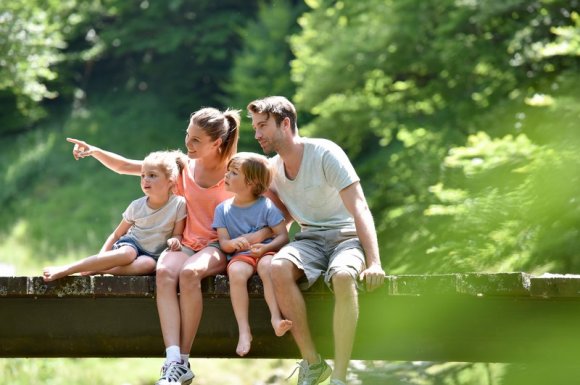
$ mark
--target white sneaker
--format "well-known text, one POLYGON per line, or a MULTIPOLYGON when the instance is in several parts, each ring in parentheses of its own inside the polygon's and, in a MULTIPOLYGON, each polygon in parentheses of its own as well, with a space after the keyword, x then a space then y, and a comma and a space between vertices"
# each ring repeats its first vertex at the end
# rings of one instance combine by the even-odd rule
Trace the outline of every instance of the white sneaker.
POLYGON ((189 366, 180 362, 172 362, 168 364, 170 365, 164 364, 161 371, 161 376, 159 380, 154 385, 190 385, 194 377, 195 377, 189 366))

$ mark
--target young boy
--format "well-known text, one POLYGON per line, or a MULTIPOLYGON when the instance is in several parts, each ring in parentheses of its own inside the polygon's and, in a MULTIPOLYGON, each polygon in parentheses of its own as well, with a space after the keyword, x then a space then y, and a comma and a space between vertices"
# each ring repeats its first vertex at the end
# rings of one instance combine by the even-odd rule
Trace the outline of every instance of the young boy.
POLYGON ((149 154, 144 160, 141 175, 141 188, 145 195, 130 204, 123 214, 123 219, 114 231, 106 240, 99 253, 67 265, 46 267, 43 271, 44 281, 49 282, 71 274, 78 273, 90 274, 96 272, 118 275, 144 275, 154 273, 157 259, 162 251, 167 247, 172 250, 180 250, 182 233, 185 226, 186 212, 185 200, 182 196, 173 195, 172 191, 179 174, 177 158, 182 154, 176 151, 160 151, 149 154))
POLYGON ((277 336, 283 336, 292 326, 292 321, 283 319, 275 299, 269 272, 272 255, 288 242, 289 238, 283 215, 271 200, 261 195, 268 189, 272 179, 271 171, 266 157, 252 153, 238 153, 230 160, 225 178, 225 189, 235 194, 233 198, 228 199, 216 207, 213 226, 217 231, 220 247, 224 252, 230 255, 227 269, 230 282, 230 295, 239 330, 239 337, 236 353, 244 357, 250 350, 252 337, 248 319, 249 299, 247 288, 247 280, 257 271, 263 283, 265 298, 271 314, 271 323, 277 336), (271 227, 274 236, 262 242, 251 245, 243 235, 253 233, 265 227, 271 227))

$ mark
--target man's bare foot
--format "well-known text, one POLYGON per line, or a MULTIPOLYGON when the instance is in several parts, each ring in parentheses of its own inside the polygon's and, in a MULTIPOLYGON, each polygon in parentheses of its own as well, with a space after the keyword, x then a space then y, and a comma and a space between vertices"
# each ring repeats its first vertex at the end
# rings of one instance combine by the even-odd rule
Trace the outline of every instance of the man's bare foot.
POLYGON ((240 334, 236 351, 237 354, 242 357, 246 355, 250 350, 252 339, 252 338, 251 334, 240 334))
POLYGON ((51 266, 49 267, 45 267, 43 270, 43 278, 45 282, 49 282, 64 277, 68 275, 66 266, 51 266))
POLYGON ((280 319, 282 320, 272 321, 272 325, 274 329, 276 336, 280 337, 284 335, 287 331, 291 329, 293 324, 292 321, 284 319, 280 319))

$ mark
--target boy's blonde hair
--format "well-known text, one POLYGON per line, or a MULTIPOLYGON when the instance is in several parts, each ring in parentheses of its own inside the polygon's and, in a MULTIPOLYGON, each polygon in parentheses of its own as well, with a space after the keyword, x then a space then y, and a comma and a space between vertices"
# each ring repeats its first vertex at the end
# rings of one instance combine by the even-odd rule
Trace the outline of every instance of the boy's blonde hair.
POLYGON ((185 156, 181 151, 175 150, 170 151, 159 151, 153 152, 146 156, 143 163, 154 167, 158 167, 166 176, 171 182, 176 183, 178 177, 181 171, 181 166, 177 159, 182 159, 182 163, 185 156))
POLYGON ((245 152, 241 152, 234 155, 228 163, 228 170, 231 165, 234 165, 238 167, 243 175, 247 184, 253 184, 252 193, 257 197, 263 194, 270 186, 273 177, 271 168, 268 160, 265 156, 255 153, 245 152))

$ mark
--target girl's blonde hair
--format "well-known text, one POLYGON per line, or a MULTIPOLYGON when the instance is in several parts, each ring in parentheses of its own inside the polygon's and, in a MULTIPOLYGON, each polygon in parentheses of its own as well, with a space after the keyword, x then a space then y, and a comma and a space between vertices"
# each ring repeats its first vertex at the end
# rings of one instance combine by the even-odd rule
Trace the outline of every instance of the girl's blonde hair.
POLYGON ((241 152, 234 155, 228 163, 228 170, 231 165, 237 166, 244 176, 246 183, 253 185, 252 192, 256 197, 262 195, 270 186, 273 176, 272 170, 268 160, 265 156, 259 154, 247 152, 241 152))
POLYGON ((146 156, 143 163, 154 167, 158 167, 166 176, 172 183, 176 183, 178 177, 181 171, 181 168, 184 163, 182 163, 185 156, 181 151, 177 150, 173 150, 169 151, 159 151, 153 152, 146 156), (181 158, 181 163, 177 161, 181 158))
POLYGON ((223 112, 215 108, 207 107, 199 110, 191 115, 190 119, 190 123, 199 127, 214 141, 221 138, 222 142, 219 149, 220 153, 219 155, 221 161, 229 160, 236 153, 239 135, 240 117, 240 111, 227 109, 223 112))

